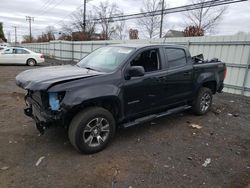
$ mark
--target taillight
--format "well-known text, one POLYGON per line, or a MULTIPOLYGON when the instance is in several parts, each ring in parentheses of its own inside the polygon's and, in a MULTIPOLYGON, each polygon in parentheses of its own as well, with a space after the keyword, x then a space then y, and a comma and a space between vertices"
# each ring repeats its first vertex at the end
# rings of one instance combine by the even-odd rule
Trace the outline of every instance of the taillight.
POLYGON ((225 67, 224 74, 224 80, 226 78, 227 72, 227 67, 225 67))
POLYGON ((41 55, 40 58, 44 58, 44 55, 41 55))

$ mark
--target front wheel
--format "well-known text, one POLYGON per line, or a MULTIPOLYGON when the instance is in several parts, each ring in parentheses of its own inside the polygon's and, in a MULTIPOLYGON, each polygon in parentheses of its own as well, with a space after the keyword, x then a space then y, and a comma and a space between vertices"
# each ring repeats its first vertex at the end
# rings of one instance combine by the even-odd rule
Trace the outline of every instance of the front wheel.
POLYGON ((107 110, 103 108, 99 107, 91 107, 79 112, 73 119, 70 124, 68 132, 69 139, 71 143, 79 152, 89 154, 98 152, 104 149, 108 144, 114 135, 115 133, 115 121, 112 114, 107 110))
POLYGON ((203 87, 202 87, 199 91, 196 97, 193 102, 192 108, 194 113, 197 115, 202 115, 208 112, 211 107, 212 103, 212 92, 209 88, 203 87))

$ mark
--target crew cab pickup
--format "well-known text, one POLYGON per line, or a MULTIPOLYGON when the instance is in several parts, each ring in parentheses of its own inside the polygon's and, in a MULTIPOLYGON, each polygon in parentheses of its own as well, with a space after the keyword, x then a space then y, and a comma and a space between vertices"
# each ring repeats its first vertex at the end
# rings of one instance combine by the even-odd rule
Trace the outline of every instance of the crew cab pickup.
POLYGON ((46 128, 55 125, 63 126, 68 129, 69 140, 78 151, 84 153, 94 153, 103 150, 111 140, 114 135, 117 128, 121 126, 125 128, 191 108, 195 114, 200 115, 205 114, 210 108, 212 104, 212 95, 217 92, 221 92, 223 88, 223 83, 226 73, 226 65, 216 59, 205 61, 199 56, 192 58, 187 48, 175 45, 129 44, 121 44, 119 45, 112 45, 100 48, 94 51, 80 61, 76 65, 54 66, 35 69, 25 71, 16 76, 16 81, 17 85, 28 91, 25 97, 27 106, 24 111, 26 115, 32 117, 35 121, 38 129, 42 134, 46 128))

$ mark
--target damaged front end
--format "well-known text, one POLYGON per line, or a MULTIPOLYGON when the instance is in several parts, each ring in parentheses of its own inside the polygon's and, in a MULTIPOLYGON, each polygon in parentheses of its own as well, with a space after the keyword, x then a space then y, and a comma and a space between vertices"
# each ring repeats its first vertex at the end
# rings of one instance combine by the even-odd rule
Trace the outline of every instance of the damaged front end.
POLYGON ((28 91, 25 99, 27 107, 25 108, 24 112, 27 116, 32 117, 35 121, 38 129, 42 134, 45 129, 52 125, 56 124, 65 125, 69 119, 65 115, 72 115, 67 112, 70 107, 64 105, 63 100, 65 95, 64 88, 60 88, 60 91, 56 92, 49 92, 49 88, 50 88, 59 84, 74 81, 96 76, 104 74, 105 73, 100 72, 79 67, 79 66, 66 65, 64 66, 52 66, 29 70, 22 72, 16 76, 16 84, 20 87, 28 91))
POLYGON ((41 91, 32 91, 28 90, 27 94, 25 95, 25 99, 26 107, 24 110, 25 115, 26 115, 34 119, 36 123, 36 126, 40 133, 43 134, 45 129, 49 128, 52 125, 60 124, 64 124, 64 119, 65 111, 61 104, 63 98, 65 94, 64 92, 56 93, 49 93, 41 91))

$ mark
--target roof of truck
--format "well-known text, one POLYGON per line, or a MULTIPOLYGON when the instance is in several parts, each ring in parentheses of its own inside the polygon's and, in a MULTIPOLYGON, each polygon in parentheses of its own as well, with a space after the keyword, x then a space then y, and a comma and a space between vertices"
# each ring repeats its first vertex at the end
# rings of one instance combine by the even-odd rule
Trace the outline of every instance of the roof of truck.
POLYGON ((137 43, 128 43, 124 44, 114 44, 109 46, 113 46, 126 47, 136 48, 138 49, 140 48, 154 46, 165 46, 174 47, 178 47, 185 48, 185 46, 172 44, 166 44, 168 43, 164 44, 153 44, 137 43))

